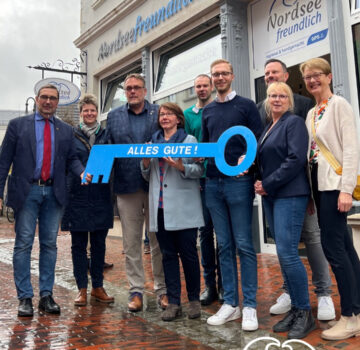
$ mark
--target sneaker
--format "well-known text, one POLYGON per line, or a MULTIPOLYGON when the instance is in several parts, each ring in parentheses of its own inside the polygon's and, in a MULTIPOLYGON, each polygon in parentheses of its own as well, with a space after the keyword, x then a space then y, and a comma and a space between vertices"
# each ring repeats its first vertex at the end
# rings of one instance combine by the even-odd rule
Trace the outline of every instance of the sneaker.
POLYGON ((323 321, 327 321, 335 319, 336 316, 335 311, 334 305, 331 297, 329 296, 323 296, 318 298, 318 309, 317 316, 318 320, 323 321))
POLYGON ((289 294, 288 293, 284 293, 280 295, 280 296, 277 300, 276 304, 275 304, 270 307, 270 314, 278 315, 287 313, 291 308, 291 299, 289 294))
POLYGON ((258 326, 257 313, 255 308, 248 307, 244 307, 242 311, 242 330, 247 331, 254 331, 258 329, 258 326))
POLYGON ((240 308, 238 306, 234 307, 230 305, 226 304, 223 304, 216 314, 212 316, 207 319, 207 324, 212 325, 221 325, 226 323, 227 322, 240 318, 241 316, 240 308))

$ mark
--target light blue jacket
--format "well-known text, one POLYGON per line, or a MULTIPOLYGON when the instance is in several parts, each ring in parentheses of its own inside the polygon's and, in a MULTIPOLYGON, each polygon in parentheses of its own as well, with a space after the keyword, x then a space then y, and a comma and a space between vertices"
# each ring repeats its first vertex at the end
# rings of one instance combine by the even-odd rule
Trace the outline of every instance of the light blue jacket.
MULTIPOLYGON (((196 163, 193 158, 182 158, 183 163, 186 171, 183 173, 165 163, 164 169, 163 186, 163 199, 164 221, 165 229, 170 231, 179 230, 204 226, 204 222, 200 192, 199 179, 204 174, 204 168, 202 164, 196 163)), ((157 218, 160 189, 160 180, 159 163, 157 158, 152 158, 148 168, 144 169, 142 161, 141 163, 142 176, 149 182, 149 221, 150 231, 154 232, 158 232, 158 225, 157 218)), ((196 138, 189 134, 182 143, 197 143, 196 138)))

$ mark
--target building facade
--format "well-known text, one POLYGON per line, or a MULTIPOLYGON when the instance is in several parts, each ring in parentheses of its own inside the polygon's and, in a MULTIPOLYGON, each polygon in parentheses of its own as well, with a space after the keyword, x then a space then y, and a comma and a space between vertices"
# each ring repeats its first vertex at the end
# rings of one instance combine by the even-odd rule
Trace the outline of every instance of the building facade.
MULTIPOLYGON (((233 64, 235 77, 233 86, 238 94, 260 102, 265 96, 263 77, 264 63, 268 58, 279 58, 288 65, 291 77, 289 83, 296 93, 307 94, 298 68, 301 63, 309 58, 321 56, 331 61, 333 72, 333 92, 344 96, 352 105, 358 116, 359 110, 360 27, 360 0, 171 0, 81 0, 81 36, 75 40, 75 45, 87 54, 82 70, 87 72, 84 89, 99 96, 101 120, 105 120, 108 112, 126 102, 122 84, 126 75, 132 71, 144 74, 148 91, 148 99, 152 102, 172 101, 185 108, 193 104, 196 98, 193 88, 193 80, 196 75, 210 72, 210 63, 217 58, 226 58, 233 64)), ((259 246, 262 251, 274 251, 273 245, 269 243, 263 232, 261 207, 259 209, 259 246)))

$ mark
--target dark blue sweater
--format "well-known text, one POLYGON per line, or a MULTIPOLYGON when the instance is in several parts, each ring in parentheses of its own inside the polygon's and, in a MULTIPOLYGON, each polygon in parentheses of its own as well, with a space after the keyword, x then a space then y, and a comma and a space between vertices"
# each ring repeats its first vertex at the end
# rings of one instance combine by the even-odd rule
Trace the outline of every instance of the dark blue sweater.
MULTIPOLYGON (((202 118, 202 142, 217 142, 220 136, 223 132, 231 127, 239 125, 249 128, 254 134, 257 140, 262 132, 263 128, 258 110, 255 104, 252 100, 236 95, 235 99, 222 103, 213 101, 204 108, 202 118)), ((239 157, 246 152, 246 145, 244 139, 240 136, 233 136, 227 144, 225 152, 225 159, 229 165, 236 165, 239 157)), ((222 174, 217 168, 214 161, 214 158, 209 158, 206 174, 207 177, 226 177, 226 175, 222 174)))

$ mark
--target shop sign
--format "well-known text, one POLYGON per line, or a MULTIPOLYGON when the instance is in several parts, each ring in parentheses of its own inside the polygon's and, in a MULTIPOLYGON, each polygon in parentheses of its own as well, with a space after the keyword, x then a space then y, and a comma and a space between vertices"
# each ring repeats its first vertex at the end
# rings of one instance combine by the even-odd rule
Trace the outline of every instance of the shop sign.
POLYGON ((265 61, 272 58, 279 58, 295 52, 301 50, 308 48, 316 51, 318 45, 328 45, 328 25, 326 5, 326 0, 258 0, 250 4, 250 14, 252 26, 253 64, 255 70, 262 70, 265 61))
POLYGON ((64 79, 58 78, 47 78, 41 80, 36 83, 34 89, 35 95, 37 95, 40 88, 48 84, 52 84, 58 89, 59 93, 59 101, 58 106, 63 106, 72 104, 78 101, 81 93, 80 89, 76 85, 70 81, 64 79))
POLYGON ((163 6, 153 13, 144 16, 138 15, 134 27, 128 29, 123 32, 119 30, 116 38, 110 42, 103 42, 100 47, 98 57, 98 61, 100 61, 119 51, 131 43, 136 43, 139 37, 147 33, 168 19, 181 11, 183 7, 186 7, 191 4, 194 0, 169 0, 166 6, 163 6))

